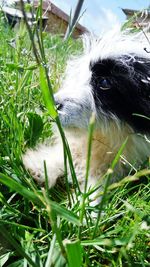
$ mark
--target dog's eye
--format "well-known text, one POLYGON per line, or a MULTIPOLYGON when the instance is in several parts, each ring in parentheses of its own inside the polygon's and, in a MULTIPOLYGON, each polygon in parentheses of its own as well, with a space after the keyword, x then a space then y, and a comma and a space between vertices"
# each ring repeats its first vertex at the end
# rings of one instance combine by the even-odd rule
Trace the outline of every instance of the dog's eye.
POLYGON ((111 85, 109 80, 108 79, 104 79, 104 78, 100 80, 99 83, 99 88, 102 90, 107 90, 111 88, 111 85))

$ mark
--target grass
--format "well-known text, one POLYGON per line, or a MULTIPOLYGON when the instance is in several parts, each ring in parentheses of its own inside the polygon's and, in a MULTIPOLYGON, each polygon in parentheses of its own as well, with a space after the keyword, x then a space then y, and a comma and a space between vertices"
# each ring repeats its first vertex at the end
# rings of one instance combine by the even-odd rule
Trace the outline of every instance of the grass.
MULTIPOLYGON (((75 194, 76 199, 72 201, 73 189, 66 183, 58 183, 55 188, 48 190, 48 188, 42 189, 35 183, 30 175, 25 171, 20 157, 27 147, 34 147, 37 142, 41 142, 53 134, 49 120, 49 113, 56 119, 55 109, 52 102, 44 102, 43 95, 48 93, 44 67, 39 68, 32 52, 32 46, 24 25, 22 23, 19 30, 10 30, 2 15, 0 21, 0 60, 1 64, 0 73, 0 187, 0 262, 0 267, 22 267, 26 266, 47 267, 52 266, 59 267, 63 266, 76 267, 87 266, 91 267, 102 266, 112 266, 116 267, 129 266, 150 266, 150 193, 150 173, 148 161, 137 171, 136 175, 125 177, 121 182, 108 187, 107 182, 111 174, 107 173, 105 177, 106 185, 100 207, 92 207, 88 197, 91 192, 87 192, 86 185, 84 194, 76 187, 75 194), (91 212, 99 213, 97 221, 92 218, 91 212)), ((50 66, 50 81, 54 92, 60 87, 67 59, 70 55, 79 53, 82 49, 81 43, 70 39, 65 42, 58 36, 43 33, 42 38, 47 61, 45 65, 50 66)), ((71 155, 67 144, 64 139, 65 155, 69 158, 72 175, 76 184, 76 178, 71 162, 71 155)), ((90 162, 90 142, 93 129, 93 121, 89 130, 89 151, 87 160, 86 179, 88 179, 88 170, 90 162)), ((123 147, 122 146, 111 167, 114 168, 123 147)), ((63 137, 63 133, 58 118, 56 121, 63 137)))

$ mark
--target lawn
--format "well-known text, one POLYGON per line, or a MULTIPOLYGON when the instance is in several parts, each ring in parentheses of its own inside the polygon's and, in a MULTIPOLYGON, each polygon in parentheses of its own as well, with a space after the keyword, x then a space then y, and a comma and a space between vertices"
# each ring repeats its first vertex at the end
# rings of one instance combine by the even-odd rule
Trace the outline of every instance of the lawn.
MULTIPOLYGON (((30 266, 39 267, 60 266, 77 267, 86 266, 90 267, 103 266, 114 266, 118 267, 131 266, 150 266, 150 175, 149 162, 144 162, 134 175, 130 172, 121 182, 110 187, 106 184, 101 204, 93 208, 87 194, 80 193, 78 189, 74 190, 67 182, 61 181, 52 190, 41 188, 36 184, 29 173, 25 170, 21 159, 22 155, 28 147, 34 147, 37 142, 42 142, 53 135, 50 119, 50 114, 55 119, 54 108, 51 98, 47 101, 43 100, 46 94, 47 82, 45 75, 45 69, 50 81, 53 92, 58 90, 62 81, 67 59, 73 55, 80 54, 82 50, 81 41, 70 39, 64 42, 62 38, 45 33, 39 34, 35 39, 35 43, 38 48, 38 36, 41 46, 38 51, 44 63, 39 67, 33 53, 33 44, 30 40, 25 25, 21 24, 19 28, 13 30, 9 28, 2 14, 0 20, 0 183, 0 267, 25 267, 30 266), (92 212, 98 213, 97 219, 92 217, 92 212)), ((111 166, 114 166, 121 151, 119 152, 111 166)), ((105 178, 107 182, 110 174, 106 173, 105 178)), ((61 132, 61 126, 58 125, 61 132)))

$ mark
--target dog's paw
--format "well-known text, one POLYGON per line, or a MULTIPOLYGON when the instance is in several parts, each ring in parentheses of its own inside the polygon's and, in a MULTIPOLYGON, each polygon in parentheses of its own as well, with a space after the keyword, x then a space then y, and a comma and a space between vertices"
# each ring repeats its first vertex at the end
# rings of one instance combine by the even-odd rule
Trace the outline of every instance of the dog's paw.
POLYGON ((36 170, 28 169, 28 171, 35 181, 41 186, 43 186, 45 182, 44 175, 44 173, 39 170, 36 170))
POLYGON ((23 163, 26 169, 31 175, 34 179, 35 180, 41 185, 43 185, 45 180, 44 177, 44 161, 40 160, 38 153, 36 150, 28 150, 22 157, 23 163))
POLYGON ((63 157, 61 157, 60 152, 58 155, 58 151, 54 148, 44 146, 46 145, 41 145, 43 146, 39 146, 36 150, 27 150, 27 152, 23 155, 22 159, 25 167, 39 184, 42 185, 45 183, 45 168, 48 178, 48 182, 49 188, 53 187, 55 184, 58 178, 63 176, 64 172, 63 163, 63 157), (44 169, 44 165, 45 163, 45 167, 44 169))

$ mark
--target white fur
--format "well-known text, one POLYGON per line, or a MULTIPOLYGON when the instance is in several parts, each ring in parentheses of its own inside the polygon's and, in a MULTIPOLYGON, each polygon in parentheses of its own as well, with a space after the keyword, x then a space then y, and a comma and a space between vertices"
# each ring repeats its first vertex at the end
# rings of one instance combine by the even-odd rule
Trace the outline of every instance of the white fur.
MULTIPOLYGON (((87 44, 84 52, 82 56, 69 62, 66 71, 66 77, 63 83, 62 88, 55 96, 56 101, 63 103, 63 110, 59 112, 60 119, 62 124, 65 129, 65 133, 69 144, 77 177, 81 185, 81 189, 83 189, 85 179, 86 159, 87 155, 88 137, 87 129, 92 112, 96 113, 96 122, 95 129, 92 140, 91 163, 88 186, 92 186, 101 180, 104 173, 106 172, 125 139, 128 138, 127 144, 123 152, 123 156, 129 164, 136 166, 143 162, 150 154, 150 145, 143 136, 136 134, 130 126, 126 124, 122 124, 117 118, 113 118, 113 113, 111 122, 104 118, 101 106, 97 114, 94 101, 89 82, 91 77, 91 72, 89 66, 91 61, 96 62, 97 60, 109 57, 117 57, 123 54, 127 54, 133 52, 139 56, 146 57, 150 57, 150 55, 144 50, 145 46, 148 50, 149 45, 146 39, 143 35, 136 34, 136 35, 125 34, 115 30, 108 33, 98 40, 93 40, 92 44, 87 44), (100 120, 101 116, 103 117, 102 121, 100 120)), ((63 177, 64 173, 64 162, 62 141, 58 133, 58 136, 52 145, 47 145, 43 144, 38 146, 33 150, 28 150, 23 157, 23 161, 25 166, 31 173, 35 179, 41 183, 44 183, 44 159, 46 163, 49 185, 50 187, 54 186, 58 177, 63 177)), ((113 176, 113 180, 121 178, 126 168, 121 159, 113 176)), ((69 171, 68 176, 71 176, 69 171)))

